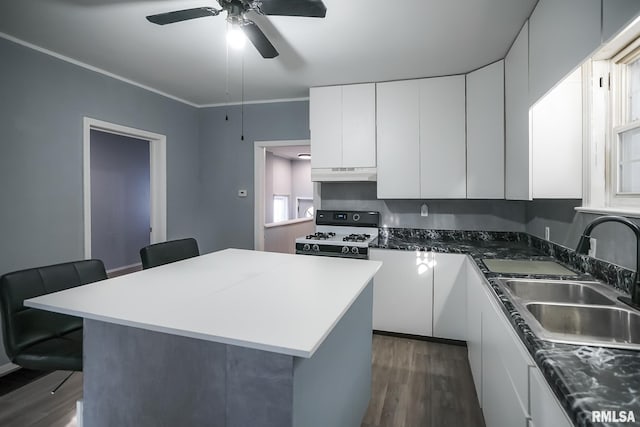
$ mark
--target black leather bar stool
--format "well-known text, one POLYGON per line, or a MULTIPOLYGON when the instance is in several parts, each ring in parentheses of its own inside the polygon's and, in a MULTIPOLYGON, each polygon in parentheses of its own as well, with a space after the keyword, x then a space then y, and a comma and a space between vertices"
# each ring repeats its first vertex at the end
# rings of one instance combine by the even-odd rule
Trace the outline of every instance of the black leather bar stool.
POLYGON ((12 363, 28 369, 41 370, 60 370, 73 371, 52 391, 52 395, 75 371, 82 371, 83 318, 45 311, 24 306, 24 300, 106 279, 107 277, 103 263, 99 260, 83 260, 34 268, 8 273, 0 277, 0 310, 2 318, 3 337, 5 350, 12 363))
POLYGON ((194 257, 199 256, 199 250, 197 242, 194 238, 184 238, 186 239, 174 240, 150 245, 141 249, 140 253, 143 269, 147 269, 194 257))

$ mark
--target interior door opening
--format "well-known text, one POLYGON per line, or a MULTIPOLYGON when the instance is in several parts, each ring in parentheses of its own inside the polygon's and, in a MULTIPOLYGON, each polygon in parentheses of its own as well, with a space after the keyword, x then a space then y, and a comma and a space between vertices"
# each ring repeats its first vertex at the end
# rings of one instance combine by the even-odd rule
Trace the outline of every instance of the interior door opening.
POLYGON ((150 141, 96 130, 90 130, 91 204, 91 250, 92 256, 103 261, 108 271, 128 269, 134 269, 140 264, 139 249, 150 244, 150 141))
POLYGON ((165 241, 167 233, 166 208, 166 136, 86 117, 84 121, 83 154, 84 243, 84 259, 97 258, 103 260, 110 276, 118 275, 140 268, 139 250, 146 245, 165 241))
POLYGON ((316 185, 311 182, 311 170, 309 156, 310 148, 308 140, 296 140, 292 141, 255 141, 255 249, 276 252, 295 253, 295 238, 312 233, 314 228, 313 217, 315 196, 318 190, 316 185))

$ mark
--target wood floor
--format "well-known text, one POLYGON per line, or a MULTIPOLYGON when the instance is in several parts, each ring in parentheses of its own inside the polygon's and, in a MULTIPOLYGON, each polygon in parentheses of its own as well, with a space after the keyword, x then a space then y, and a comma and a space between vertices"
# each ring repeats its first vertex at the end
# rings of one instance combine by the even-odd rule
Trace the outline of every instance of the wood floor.
POLYGON ((361 427, 447 427, 451 426, 484 427, 484 422, 476 394, 467 357, 467 348, 461 346, 374 335, 373 346, 372 397, 361 427))
MULTIPOLYGON (((374 334, 373 345, 372 398, 361 427, 430 427, 447 426, 484 427, 484 422, 478 404, 464 347, 383 336, 374 334)), ((53 397, 49 392, 66 376, 67 372, 54 372, 0 397, 0 427, 76 427, 75 402, 82 397, 82 373, 76 373, 53 397)))

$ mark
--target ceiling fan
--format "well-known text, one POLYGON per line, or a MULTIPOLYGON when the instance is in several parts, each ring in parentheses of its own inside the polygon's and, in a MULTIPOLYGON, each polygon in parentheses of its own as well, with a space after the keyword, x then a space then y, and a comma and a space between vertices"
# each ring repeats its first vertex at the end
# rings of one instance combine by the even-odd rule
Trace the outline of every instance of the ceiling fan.
POLYGON ((222 9, 217 9, 210 7, 202 7, 176 11, 148 16, 146 18, 149 22, 160 25, 164 25, 192 19, 210 16, 217 16, 223 11, 227 11, 227 22, 242 29, 246 36, 264 58, 274 58, 278 56, 278 52, 259 27, 251 20, 246 18, 247 12, 253 11, 262 15, 310 17, 324 18, 326 14, 326 7, 321 0, 216 0, 222 9))

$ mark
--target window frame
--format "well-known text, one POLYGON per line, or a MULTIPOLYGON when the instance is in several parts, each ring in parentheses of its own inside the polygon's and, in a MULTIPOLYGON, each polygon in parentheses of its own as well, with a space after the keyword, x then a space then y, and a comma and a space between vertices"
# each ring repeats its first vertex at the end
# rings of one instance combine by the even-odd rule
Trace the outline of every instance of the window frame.
POLYGON ((610 58, 610 87, 608 105, 608 117, 606 141, 608 155, 606 181, 605 185, 607 194, 607 207, 618 208, 636 208, 640 210, 640 192, 620 192, 621 184, 620 170, 621 158, 621 149, 622 135, 631 130, 640 129, 640 120, 630 121, 628 117, 629 111, 629 103, 627 66, 640 58, 640 36, 631 43, 610 58))

